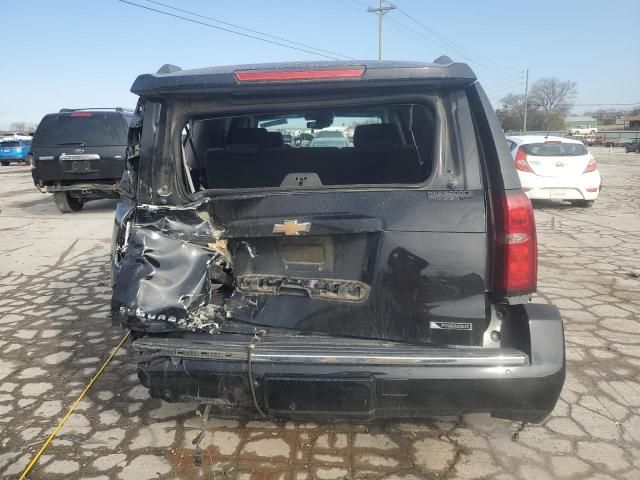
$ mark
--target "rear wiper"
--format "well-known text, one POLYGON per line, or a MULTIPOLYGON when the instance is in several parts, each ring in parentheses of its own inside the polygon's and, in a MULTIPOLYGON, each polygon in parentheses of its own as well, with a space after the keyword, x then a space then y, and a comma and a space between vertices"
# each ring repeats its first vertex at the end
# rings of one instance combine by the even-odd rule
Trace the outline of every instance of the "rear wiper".
POLYGON ((66 142, 64 143, 59 143, 57 144, 58 146, 73 145, 85 147, 85 142, 66 142))

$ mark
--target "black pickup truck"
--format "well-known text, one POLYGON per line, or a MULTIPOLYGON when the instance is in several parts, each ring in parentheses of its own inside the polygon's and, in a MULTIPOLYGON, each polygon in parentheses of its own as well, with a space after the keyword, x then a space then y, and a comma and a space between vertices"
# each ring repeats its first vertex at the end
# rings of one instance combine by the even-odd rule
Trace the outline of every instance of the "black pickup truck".
POLYGON ((38 126, 32 142, 32 175, 36 188, 45 193, 53 193, 55 204, 62 213, 80 211, 86 201, 103 198, 118 198, 118 187, 124 168, 128 124, 132 114, 131 110, 116 107, 112 109, 63 109, 56 113, 45 115, 38 126))
POLYGON ((470 67, 442 56, 433 63, 359 61, 246 65, 188 70, 165 64, 157 73, 138 76, 131 90, 140 97, 130 127, 128 153, 114 228, 112 258, 112 320, 133 331, 138 377, 154 396, 170 401, 208 401, 226 411, 270 416, 363 419, 443 415, 480 412, 526 421, 540 421, 554 408, 565 378, 563 323, 553 305, 529 303, 537 282, 537 242, 532 206, 523 191, 495 113, 470 67), (333 131, 353 127, 353 143, 341 148, 320 145, 295 148, 284 144, 282 136, 291 130, 333 131))

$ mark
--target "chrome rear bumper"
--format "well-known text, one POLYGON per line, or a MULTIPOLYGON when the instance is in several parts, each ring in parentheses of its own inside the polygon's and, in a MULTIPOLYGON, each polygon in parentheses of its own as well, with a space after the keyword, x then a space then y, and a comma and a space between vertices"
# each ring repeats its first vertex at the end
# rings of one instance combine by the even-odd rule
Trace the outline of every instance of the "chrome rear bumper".
MULTIPOLYGON (((289 364, 369 365, 424 366, 519 366, 530 364, 528 354, 512 348, 455 347, 435 347, 404 344, 400 343, 326 337, 292 336, 265 336, 252 352, 252 363, 289 364)), ((249 338, 236 336, 219 336, 208 341, 195 342, 177 338, 144 338, 134 342, 134 349, 143 355, 149 355, 188 359, 227 361, 241 361, 247 359, 249 343, 249 338)))

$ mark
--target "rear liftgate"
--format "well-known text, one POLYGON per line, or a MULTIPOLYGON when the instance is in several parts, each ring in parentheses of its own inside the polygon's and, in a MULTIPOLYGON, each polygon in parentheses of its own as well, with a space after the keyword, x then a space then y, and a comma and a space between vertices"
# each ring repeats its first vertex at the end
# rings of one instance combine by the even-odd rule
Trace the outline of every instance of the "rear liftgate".
MULTIPOLYGON (((284 196, 205 200, 184 208, 138 207, 135 224, 129 224, 115 254, 117 268, 113 299, 114 319, 144 336, 134 343, 144 362, 167 362, 161 383, 141 371, 141 379, 155 395, 174 401, 180 396, 191 398, 221 398, 230 405, 263 405, 272 412, 341 412, 346 415, 370 416, 375 407, 376 382, 367 367, 406 363, 413 365, 505 362, 504 350, 471 349, 467 352, 442 347, 448 345, 481 346, 486 328, 484 282, 486 241, 483 198, 479 192, 468 192, 463 199, 445 199, 426 191, 400 190, 384 192, 384 203, 377 192, 296 193, 294 201, 284 196), (218 360, 220 372, 204 375, 188 387, 171 388, 171 376, 185 373, 178 364, 187 363, 196 370, 198 360, 218 360), (305 365, 305 370, 270 375, 273 366, 297 363, 305 365), (236 391, 251 391, 256 400, 236 391), (326 403, 327 398, 341 399, 334 405, 326 403), (258 345, 254 335, 259 332, 262 340, 258 345)), ((523 362, 527 355, 514 351, 515 358, 508 361, 523 362)))

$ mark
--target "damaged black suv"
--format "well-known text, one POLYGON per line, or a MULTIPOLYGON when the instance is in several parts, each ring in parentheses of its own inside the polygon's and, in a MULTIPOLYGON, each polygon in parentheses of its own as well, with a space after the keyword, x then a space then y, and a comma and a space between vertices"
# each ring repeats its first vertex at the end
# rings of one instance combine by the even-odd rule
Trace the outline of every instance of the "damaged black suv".
POLYGON ((540 421, 554 408, 565 378, 563 324, 555 306, 528 302, 536 288, 537 248, 534 219, 492 107, 469 66, 441 57, 433 63, 387 62, 331 62, 235 66, 184 71, 168 64, 157 73, 138 76, 131 90, 140 97, 130 126, 128 151, 113 236, 113 321, 133 331, 138 377, 154 396, 170 401, 208 401, 229 412, 359 419, 444 415, 479 412, 526 421, 540 421), (301 137, 338 138, 341 144, 294 141, 301 137))

